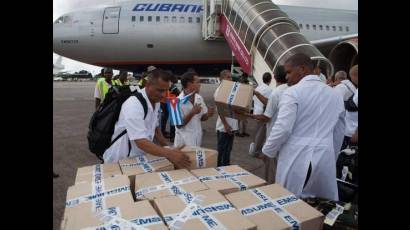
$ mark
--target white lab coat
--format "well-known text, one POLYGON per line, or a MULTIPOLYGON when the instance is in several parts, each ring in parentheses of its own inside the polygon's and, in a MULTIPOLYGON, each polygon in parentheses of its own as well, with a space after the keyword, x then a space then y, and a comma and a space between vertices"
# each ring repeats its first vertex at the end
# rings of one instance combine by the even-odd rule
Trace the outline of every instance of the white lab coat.
POLYGON ((338 193, 336 179, 336 162, 338 153, 342 143, 345 126, 344 116, 345 112, 343 100, 342 96, 325 84, 322 83, 317 75, 307 75, 299 83, 285 90, 281 98, 278 117, 262 150, 265 155, 271 155, 279 151, 276 182, 280 184, 299 197, 308 197, 313 196, 326 198, 334 200, 338 200, 338 193), (304 189, 303 188, 310 162, 312 165, 312 170, 310 178, 304 189))
MULTIPOLYGON (((189 122, 185 126, 181 128, 176 128, 176 132, 174 142, 174 146, 180 146, 184 144, 191 146, 201 146, 202 142, 202 131, 201 120, 202 116, 208 112, 207 107, 203 99, 197 92, 194 96, 194 104, 201 105, 201 112, 193 116, 189 122)), ((192 110, 194 105, 188 100, 186 104, 181 104, 181 108, 182 116, 185 117, 192 110)), ((186 95, 182 91, 178 98, 182 99, 186 95)))

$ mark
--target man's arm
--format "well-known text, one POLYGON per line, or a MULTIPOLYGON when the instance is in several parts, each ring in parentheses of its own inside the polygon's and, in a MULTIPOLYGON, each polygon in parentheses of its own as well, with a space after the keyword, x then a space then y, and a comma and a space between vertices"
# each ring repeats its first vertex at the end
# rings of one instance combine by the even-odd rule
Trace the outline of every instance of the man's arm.
POLYGON ((261 93, 255 90, 254 93, 257 98, 265 105, 263 106, 266 106, 268 102, 268 98, 264 97, 261 93))
POLYGON ((270 135, 267 139, 261 151, 270 158, 274 158, 282 146, 288 139, 290 135, 296 120, 297 108, 297 103, 296 99, 292 94, 288 92, 284 92, 279 106, 280 107, 277 119, 271 131, 270 135))
POLYGON ((187 124, 189 123, 192 118, 192 117, 201 112, 201 106, 199 105, 194 105, 191 111, 185 116, 184 115, 183 121, 183 125, 177 125, 177 128, 182 128, 187 124))
POLYGON ((180 150, 185 146, 182 146, 178 148, 165 148, 157 145, 146 139, 137 139, 139 140, 135 140, 135 142, 138 147, 139 148, 145 152, 156 156, 165 157, 169 160, 174 164, 182 168, 186 168, 190 167, 191 163, 188 156, 180 150))
POLYGON ((201 117, 201 121, 205 121, 209 119, 209 118, 213 116, 214 112, 214 107, 209 107, 208 110, 208 112, 201 117))
POLYGON ((95 109, 97 110, 101 103, 101 100, 98 98, 96 98, 95 105, 95 109))
POLYGON ((259 114, 257 115, 251 115, 252 118, 259 121, 265 122, 269 122, 271 119, 271 118, 263 114, 259 114))
POLYGON ((163 135, 160 128, 158 126, 155 130, 155 136, 154 136, 157 141, 158 139, 158 143, 159 142, 161 146, 167 146, 169 145, 167 140, 163 135))
POLYGON ((343 142, 345 130, 345 113, 346 113, 343 109, 342 111, 339 115, 338 120, 336 123, 333 133, 333 143, 335 154, 335 158, 337 161, 337 158, 340 152, 343 142))

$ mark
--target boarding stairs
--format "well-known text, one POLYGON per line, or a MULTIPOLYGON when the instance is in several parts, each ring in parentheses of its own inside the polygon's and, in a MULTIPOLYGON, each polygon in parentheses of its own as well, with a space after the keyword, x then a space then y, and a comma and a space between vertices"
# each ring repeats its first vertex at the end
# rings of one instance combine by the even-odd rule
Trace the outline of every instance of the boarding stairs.
POLYGON ((262 81, 262 73, 269 72, 273 75, 278 66, 283 65, 288 58, 297 53, 303 53, 312 58, 321 68, 329 76, 333 75, 333 66, 329 60, 313 45, 302 35, 296 22, 291 19, 277 6, 270 0, 204 0, 204 10, 202 30, 202 35, 204 40, 218 40, 225 39, 229 45, 237 61, 241 66, 243 71, 254 77, 259 85, 262 81))

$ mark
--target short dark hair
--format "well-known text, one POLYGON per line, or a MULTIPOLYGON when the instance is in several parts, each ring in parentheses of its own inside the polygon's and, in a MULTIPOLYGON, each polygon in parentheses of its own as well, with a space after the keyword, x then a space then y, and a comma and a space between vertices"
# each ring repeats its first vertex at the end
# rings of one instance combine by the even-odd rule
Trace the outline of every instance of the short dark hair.
POLYGON ((263 81, 265 84, 270 82, 272 79, 272 77, 270 73, 269 72, 265 72, 263 75, 263 81))
POLYGON ((285 71, 284 66, 278 66, 274 74, 274 78, 276 81, 277 82, 283 83, 287 83, 286 75, 287 75, 285 71))
POLYGON ((158 68, 154 70, 150 71, 147 77, 149 81, 155 81, 159 79, 163 79, 161 80, 169 82, 172 80, 172 75, 168 72, 158 68))
POLYGON ((310 57, 302 53, 298 53, 292 56, 288 59, 287 59, 285 63, 288 64, 289 64, 294 67, 299 66, 305 66, 313 70, 314 68, 314 64, 310 57))
POLYGON ((193 77, 198 75, 194 72, 189 71, 189 72, 184 73, 181 77, 181 83, 183 88, 186 88, 188 85, 188 83, 193 83, 194 79, 195 78, 193 77))

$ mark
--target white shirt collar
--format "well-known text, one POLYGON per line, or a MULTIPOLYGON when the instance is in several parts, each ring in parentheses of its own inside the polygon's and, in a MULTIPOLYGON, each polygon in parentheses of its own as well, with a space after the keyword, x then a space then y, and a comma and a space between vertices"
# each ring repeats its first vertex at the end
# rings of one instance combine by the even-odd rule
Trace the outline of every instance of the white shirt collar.
POLYGON ((303 78, 302 78, 300 82, 309 81, 321 81, 318 75, 315 75, 311 74, 309 75, 308 75, 303 78))

